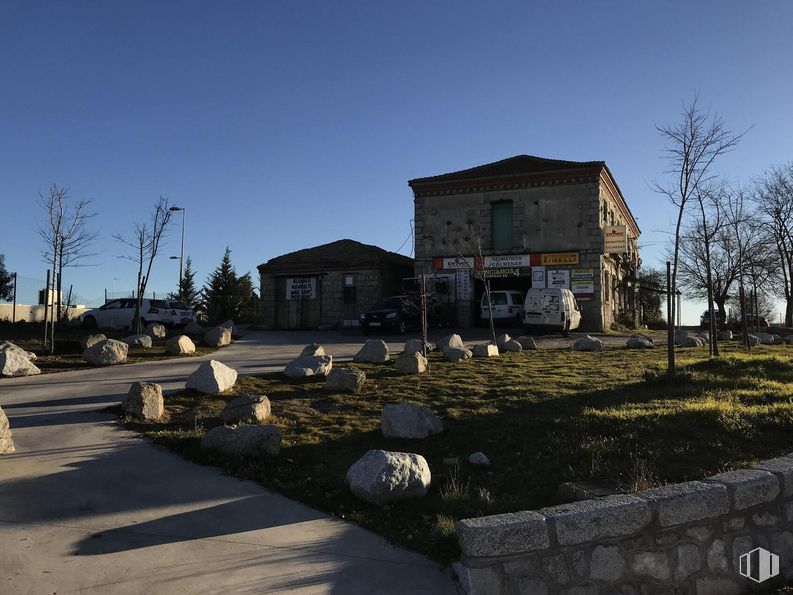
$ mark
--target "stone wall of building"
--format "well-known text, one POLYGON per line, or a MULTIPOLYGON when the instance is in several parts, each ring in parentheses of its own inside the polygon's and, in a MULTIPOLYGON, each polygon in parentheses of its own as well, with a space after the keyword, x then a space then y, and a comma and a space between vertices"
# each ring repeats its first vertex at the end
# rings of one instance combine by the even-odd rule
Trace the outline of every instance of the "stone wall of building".
POLYGON ((716 475, 703 480, 665 486, 629 495, 613 496, 522 512, 463 520, 456 525, 463 558, 457 567, 462 586, 469 595, 625 595, 668 594, 723 595, 745 593, 775 585, 793 577, 793 453, 746 469, 716 475), (739 574, 739 557, 760 546, 778 556, 780 575, 761 584, 739 574))
POLYGON ((357 321, 361 313, 381 299, 382 295, 380 270, 372 269, 345 272, 337 271, 328 272, 323 276, 322 287, 322 324, 340 328, 344 327, 344 321, 357 321), (356 289, 356 304, 344 304, 343 294, 344 280, 345 275, 353 275, 356 289))
MULTIPOLYGON (((414 201, 416 274, 432 272, 432 258, 474 255, 477 239, 481 240, 483 254, 579 252, 580 264, 573 266, 554 266, 559 269, 594 268, 595 300, 581 302, 582 316, 582 330, 606 330, 614 320, 613 308, 604 302, 602 266, 609 258, 602 256, 603 238, 601 214, 601 184, 597 177, 585 180, 575 179, 568 181, 538 182, 535 186, 510 191, 465 193, 435 196, 417 196, 414 201), (513 247, 507 250, 493 251, 491 245, 491 202, 513 201, 513 247)), ((460 319, 470 318, 464 313, 460 313, 460 319)), ((603 201, 609 195, 603 192, 603 201)))

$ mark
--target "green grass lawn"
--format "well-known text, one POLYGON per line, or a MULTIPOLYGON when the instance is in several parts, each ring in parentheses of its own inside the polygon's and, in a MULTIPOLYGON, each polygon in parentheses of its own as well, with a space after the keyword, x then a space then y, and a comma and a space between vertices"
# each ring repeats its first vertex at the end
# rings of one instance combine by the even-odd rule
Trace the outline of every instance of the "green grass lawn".
POLYGON ((279 373, 241 379, 229 393, 208 397, 187 391, 166 398, 167 419, 163 423, 133 426, 194 461, 222 466, 233 475, 254 479, 266 486, 309 505, 357 523, 442 562, 458 558, 453 520, 465 517, 538 508, 560 502, 556 491, 561 482, 608 478, 619 479, 635 489, 695 478, 746 465, 793 449, 793 348, 778 346, 762 346, 745 355, 735 343, 725 343, 722 359, 708 361, 705 348, 679 350, 678 361, 683 373, 671 381, 660 372, 666 357, 664 349, 639 351, 615 349, 596 354, 564 350, 540 350, 452 364, 432 355, 430 373, 417 377, 397 376, 391 366, 348 364, 367 372, 367 383, 360 395, 327 394, 321 380, 291 381, 279 373), (281 454, 277 459, 232 460, 200 451, 199 440, 206 430, 220 423, 216 417, 227 401, 240 394, 266 394, 272 402, 273 422, 285 429, 281 454), (432 473, 432 489, 426 497, 380 508, 361 502, 351 495, 344 482, 346 469, 370 448, 420 453, 428 460, 432 473), (378 428, 382 404, 404 400, 432 408, 446 424, 445 432, 422 440, 384 439, 378 428), (466 462, 470 453, 481 450, 491 459, 491 467, 475 467, 466 462))

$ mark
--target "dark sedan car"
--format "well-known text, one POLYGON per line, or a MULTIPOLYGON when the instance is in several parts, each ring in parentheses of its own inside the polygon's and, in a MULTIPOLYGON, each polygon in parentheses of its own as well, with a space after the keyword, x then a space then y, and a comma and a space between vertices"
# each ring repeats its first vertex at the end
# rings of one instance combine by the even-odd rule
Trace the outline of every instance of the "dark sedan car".
POLYGON ((419 313, 412 310, 401 296, 391 296, 383 299, 370 309, 360 315, 360 325, 365 333, 379 330, 405 333, 409 327, 415 327, 419 325, 419 313))

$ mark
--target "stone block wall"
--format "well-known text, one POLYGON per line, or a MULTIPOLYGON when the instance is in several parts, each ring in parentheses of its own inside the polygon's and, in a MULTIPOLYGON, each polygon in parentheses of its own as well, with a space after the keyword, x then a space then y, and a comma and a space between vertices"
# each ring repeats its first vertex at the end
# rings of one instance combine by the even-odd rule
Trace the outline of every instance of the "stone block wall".
POLYGON ((470 595, 626 595, 665 594, 726 595, 752 592, 793 578, 793 453, 746 469, 723 473, 698 481, 674 484, 628 495, 612 496, 528 511, 462 520, 456 525, 464 559, 456 566, 463 589, 470 595), (738 574, 740 556, 759 546, 779 556, 780 575, 760 585, 738 574))

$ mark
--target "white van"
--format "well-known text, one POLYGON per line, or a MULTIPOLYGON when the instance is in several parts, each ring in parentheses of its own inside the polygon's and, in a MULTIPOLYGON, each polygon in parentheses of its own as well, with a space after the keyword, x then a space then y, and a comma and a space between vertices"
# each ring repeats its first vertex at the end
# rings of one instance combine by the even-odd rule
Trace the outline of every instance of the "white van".
POLYGON ((545 329, 552 329, 560 331, 566 336, 572 331, 579 327, 581 319, 580 309, 572 292, 565 288, 532 288, 527 291, 524 306, 523 324, 526 331, 545 329))
MULTIPOLYGON (((519 325, 523 318, 524 298, 522 292, 515 290, 490 290, 491 303, 494 320, 512 320, 519 325)), ((487 299, 487 295, 484 294, 481 299, 480 315, 482 320, 489 320, 489 313, 487 299)))

